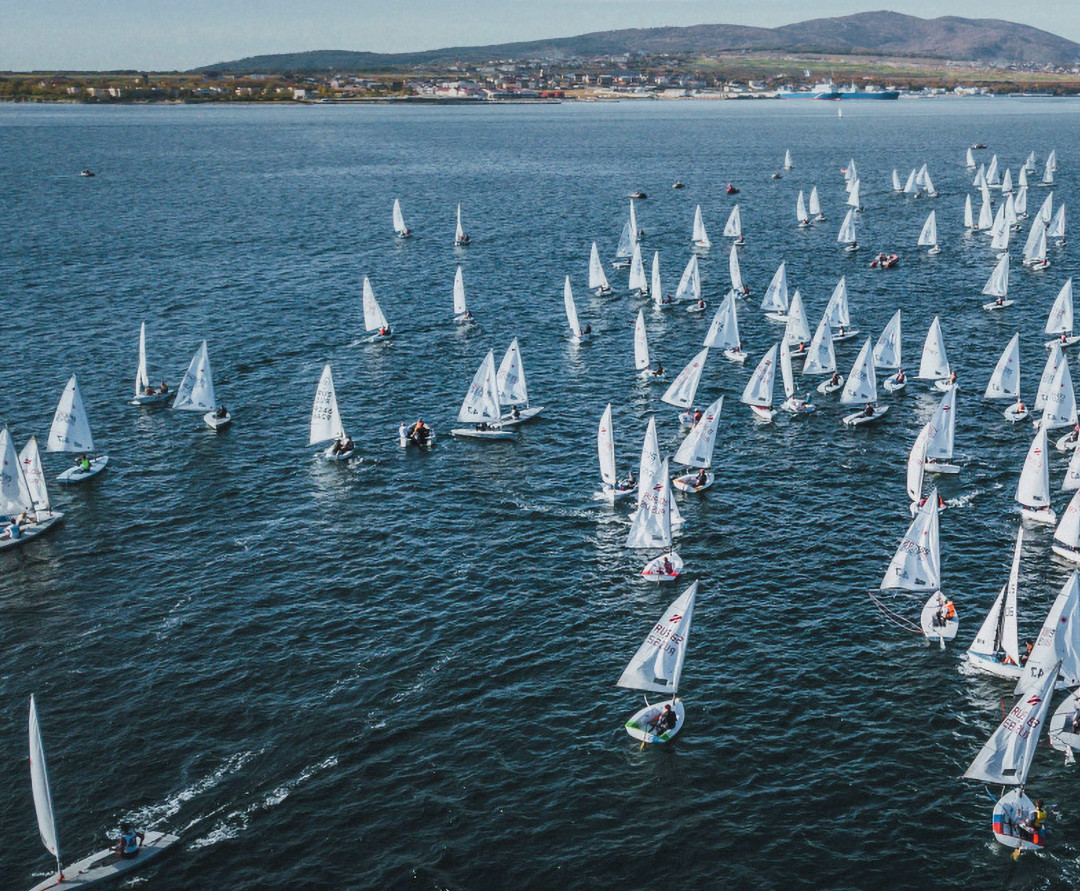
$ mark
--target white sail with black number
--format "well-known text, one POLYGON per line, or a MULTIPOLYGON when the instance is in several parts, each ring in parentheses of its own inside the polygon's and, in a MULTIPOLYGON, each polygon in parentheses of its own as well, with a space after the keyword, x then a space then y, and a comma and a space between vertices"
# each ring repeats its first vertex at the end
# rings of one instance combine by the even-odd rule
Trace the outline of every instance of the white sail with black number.
POLYGON ((518 338, 514 337, 501 362, 496 376, 497 400, 502 405, 513 405, 528 404, 529 400, 526 379, 523 366, 518 338))
POLYGON ((874 348, 873 357, 875 367, 883 369, 899 369, 901 365, 902 348, 901 335, 901 312, 898 308, 883 330, 874 348))
POLYGON ((723 401, 722 396, 704 410, 702 417, 683 441, 673 459, 676 463, 699 468, 709 468, 711 464, 723 401))
POLYGON ((939 517, 937 492, 935 488, 926 499, 907 530, 880 584, 880 590, 900 589, 912 592, 930 592, 941 590, 940 565, 939 517))
POLYGON ((671 484, 667 459, 664 459, 651 476, 633 518, 625 546, 634 549, 657 548, 669 548, 672 542, 671 527, 672 522, 671 509, 671 484))
POLYGON ((908 496, 912 503, 917 505, 920 501, 922 496, 922 487, 925 475, 926 449, 930 434, 929 424, 921 429, 909 454, 906 470, 906 487, 908 496))
POLYGON ((1015 688, 1015 693, 1020 694, 1039 688, 1047 675, 1057 679, 1065 688, 1080 686, 1080 580, 1075 569, 1057 596, 1048 613, 1015 688))
POLYGON ((39 448, 35 437, 31 436, 19 455, 18 461, 20 466, 25 484, 30 506, 37 512, 46 513, 51 510, 51 506, 43 467, 39 448))
POLYGON ((787 319, 785 327, 784 341, 789 344, 807 343, 811 337, 800 292, 796 290, 792 296, 788 311, 787 319))
POLYGON ((917 242, 919 246, 929 247, 933 247, 937 246, 938 239, 936 221, 936 211, 931 210, 925 222, 921 231, 917 242))
POLYGON ((1060 366, 1066 360, 1060 343, 1054 342, 1051 347, 1040 381, 1033 407, 1035 411, 1043 410, 1046 404, 1060 366))
POLYGON ((737 203, 730 213, 723 232, 724 236, 731 237, 738 239, 742 237, 742 228, 740 207, 737 203))
POLYGON ((697 302, 701 297, 702 291, 699 262, 696 254, 691 256, 683 273, 675 293, 675 300, 680 301, 687 300, 697 302))
POLYGON ((989 657, 993 657, 1001 651, 1016 665, 1020 664, 1018 648, 1017 609, 1019 569, 1024 530, 1022 525, 1018 529, 1010 575, 1007 583, 1002 589, 967 652, 989 657))
POLYGON ((1023 507, 1038 509, 1049 507, 1050 503, 1049 480, 1049 469, 1047 457, 1047 430, 1040 426, 1028 451, 1020 476, 1015 501, 1023 507))
POLYGON ((998 262, 983 288, 981 294, 997 297, 1007 297, 1008 291, 1010 264, 1010 259, 1007 253, 998 262))
POLYGON ((663 402, 686 410, 692 407, 708 354, 708 347, 705 347, 688 363, 668 388, 661 398, 663 402))
POLYGON ((753 374, 743 391, 740 401, 747 405, 763 407, 771 407, 773 403, 773 392, 775 380, 778 345, 774 344, 760 361, 753 374))
POLYGON ((786 273, 786 262, 782 262, 777 269, 766 291, 761 304, 763 310, 784 314, 788 311, 789 302, 788 287, 786 273))
POLYGON ((677 692, 688 643, 688 638, 692 621, 698 585, 696 580, 672 603, 653 627, 619 679, 618 686, 631 689, 664 693, 674 696, 677 692))
POLYGON ((330 364, 327 362, 323 370, 313 404, 310 426, 309 444, 314 445, 331 441, 344 441, 346 436, 341 417, 339 412, 330 364))
POLYGON ((933 416, 928 424, 930 434, 927 444, 926 453, 928 458, 943 460, 947 461, 953 457, 955 430, 955 407, 957 391, 955 387, 949 389, 943 396, 933 416))
POLYGON ((739 349, 741 342, 739 332, 736 307, 734 298, 732 294, 728 294, 717 311, 706 335, 703 345, 710 348, 731 349, 739 349))
POLYGON ((15 516, 34 507, 33 500, 19 457, 16 453, 13 440, 6 425, 0 431, 0 515, 15 516))
POLYGON ((1074 426, 1077 422, 1076 400, 1068 362, 1063 360, 1059 365, 1047 392, 1045 405, 1040 423, 1041 427, 1047 430, 1065 426, 1074 426))
POLYGON ((467 423, 498 423, 502 417, 497 385, 493 351, 489 350, 474 376, 458 414, 458 420, 467 423))

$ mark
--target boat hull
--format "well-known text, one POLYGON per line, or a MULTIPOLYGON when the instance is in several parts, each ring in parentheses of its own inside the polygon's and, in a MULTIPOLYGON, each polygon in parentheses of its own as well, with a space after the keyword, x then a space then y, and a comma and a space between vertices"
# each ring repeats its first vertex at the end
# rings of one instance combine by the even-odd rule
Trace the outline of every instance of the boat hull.
POLYGON ((838 375, 838 379, 836 383, 832 382, 831 378, 820 383, 816 389, 820 394, 827 395, 838 391, 842 389, 846 378, 842 375, 838 375))
POLYGON ((204 423, 213 430, 217 432, 226 428, 232 423, 232 418, 230 413, 226 413, 225 417, 218 417, 217 412, 207 412, 203 417, 204 423))
POLYGON ((485 440, 508 440, 515 439, 517 435, 516 431, 503 429, 500 427, 492 427, 487 429, 467 428, 455 428, 451 430, 451 434, 456 437, 471 438, 485 440))
POLYGON ((954 616, 941 624, 938 617, 940 608, 945 602, 944 596, 939 592, 935 592, 928 600, 923 608, 920 619, 920 625, 925 637, 930 641, 948 641, 954 639, 957 633, 959 624, 958 617, 954 616))
POLYGON ((1052 548, 1053 552, 1067 560, 1080 564, 1080 549, 1068 547, 1055 540, 1052 544, 1052 548))
POLYGON ((53 512, 48 517, 21 527, 21 534, 19 538, 0 538, 0 551, 17 548, 33 540, 48 531, 60 522, 65 515, 61 512, 53 512))
POLYGON ((140 406, 144 406, 160 404, 164 403, 174 396, 170 391, 163 393, 156 393, 137 396, 130 402, 131 405, 140 406))
POLYGON ((926 460, 924 463, 924 470, 926 473, 943 474, 958 474, 960 471, 960 467, 953 464, 943 463, 932 460, 926 460))
POLYGON ((1028 836, 1021 833, 1019 825, 1035 811, 1035 804, 1021 789, 1013 789, 1005 794, 995 805, 992 818, 992 830, 996 840, 1004 846, 1023 851, 1042 851, 1044 847, 1041 835, 1028 836))
POLYGON ((519 410, 518 418, 513 417, 512 413, 503 414, 501 418, 501 425, 505 428, 521 424, 534 418, 541 414, 544 410, 543 406, 537 407, 528 407, 519 410))
POLYGON ((30 889, 30 891, 45 891, 53 889, 83 888, 99 882, 110 880, 142 867, 180 840, 177 836, 160 832, 146 831, 142 847, 137 856, 131 859, 121 859, 112 848, 104 850, 64 868, 63 872, 64 878, 62 883, 54 876, 30 889))
POLYGON ((706 482, 699 487, 696 483, 698 473, 689 473, 672 478, 672 483, 675 488, 681 491, 691 493, 702 492, 711 487, 715 479, 714 474, 710 471, 706 471, 706 482))
POLYGON ((109 457, 103 455, 91 460, 89 470, 83 471, 77 466, 70 468, 62 473, 57 478, 57 482, 70 485, 83 482, 95 476, 105 469, 109 461, 109 457))
POLYGON ((1004 663, 994 656, 974 653, 969 650, 966 655, 970 666, 982 672, 999 677, 1010 679, 1016 679, 1020 677, 1022 671, 1020 666, 1014 663, 1004 663))
POLYGON ((875 406, 873 415, 866 415, 861 412, 852 413, 843 418, 843 423, 847 426, 856 427, 868 425, 878 422, 889 410, 889 406, 875 406))
POLYGON ((1042 508, 1034 508, 1023 506, 1021 508, 1021 514, 1024 519, 1034 523, 1048 525, 1055 525, 1057 522, 1057 517, 1053 509, 1048 507, 1042 508))
POLYGON ((684 561, 678 554, 672 551, 649 561, 643 569, 641 574, 646 579, 657 582, 667 582, 676 580, 684 567, 684 561), (664 560, 670 561, 671 571, 664 571, 664 560))
POLYGON ((632 716, 624 726, 630 736, 645 743, 661 743, 669 741, 680 731, 685 719, 685 710, 681 700, 676 698, 644 707, 632 716), (650 721, 663 711, 665 705, 671 705, 672 709, 676 715, 676 723, 673 728, 659 735, 649 731, 648 726, 650 721))

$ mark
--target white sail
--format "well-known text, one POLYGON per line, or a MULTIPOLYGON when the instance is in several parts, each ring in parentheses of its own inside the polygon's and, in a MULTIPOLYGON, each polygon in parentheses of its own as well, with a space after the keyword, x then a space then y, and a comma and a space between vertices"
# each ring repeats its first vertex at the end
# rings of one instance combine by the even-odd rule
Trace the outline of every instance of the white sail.
POLYGON ((877 399, 876 382, 876 375, 871 356, 872 342, 869 336, 856 359, 851 371, 846 380, 840 399, 841 404, 848 405, 876 403, 877 399))
POLYGON ((661 282, 659 252, 655 250, 651 267, 651 278, 650 289, 653 299, 654 306, 658 309, 662 309, 664 305, 664 296, 661 282))
POLYGON ((1045 260, 1047 248, 1046 233, 1046 225, 1037 217, 1033 223, 1023 250, 1023 256, 1025 264, 1040 263, 1045 260))
POLYGON ((515 337, 509 346, 500 364, 496 378, 498 402, 507 406, 523 404, 529 404, 528 392, 518 339, 515 337))
POLYGON ((44 513, 50 511, 51 507, 45 476, 38 445, 35 437, 31 436, 19 455, 19 463, 25 483, 27 495, 30 503, 35 511, 44 513))
POLYGON ((898 308, 883 330, 874 348, 873 357, 875 367, 883 369, 899 369, 901 365, 902 348, 901 335, 901 312, 898 308))
POLYGON ((733 295, 729 294, 725 298, 713 319, 703 345, 710 348, 731 349, 738 349, 741 343, 740 339, 735 301, 733 295))
POLYGON ((459 316, 464 315, 467 311, 467 304, 463 278, 462 266, 458 266, 455 275, 453 285, 453 300, 454 314, 459 316))
POLYGON ((1037 218, 1041 220, 1044 225, 1048 225, 1051 221, 1053 216, 1053 205, 1054 195, 1051 191, 1046 197, 1040 208, 1037 218))
POLYGON ((1060 343, 1054 341, 1042 374, 1033 407, 1035 411, 1042 410, 1045 406, 1056 376, 1058 368, 1064 360, 1064 355, 1060 343))
POLYGON ((1063 360, 1059 365, 1046 395, 1046 400, 1040 424, 1042 428, 1049 430, 1058 427, 1076 425, 1077 415, 1075 393, 1071 379, 1071 374, 1068 362, 1063 360))
POLYGON ((991 657, 1002 650, 1013 663, 1019 665, 1017 619, 1017 604, 1019 569, 1024 531, 1022 524, 1018 529, 1009 579, 997 597, 993 606, 987 615, 968 652, 991 657))
POLYGON ((826 308, 824 315, 831 327, 849 327, 851 323, 848 301, 848 290, 846 284, 846 276, 842 276, 833 290, 826 308))
POLYGON ((983 194, 978 220, 978 229, 984 231, 991 229, 993 225, 994 217, 988 193, 983 194))
POLYGON ((971 198, 970 194, 965 197, 964 216, 964 227, 969 230, 974 229, 974 219, 971 198))
POLYGON ((784 341, 789 344, 807 343, 811 337, 800 292, 796 290, 793 295, 790 304, 785 328, 784 341))
POLYGON ((630 257, 636 244, 636 239, 632 233, 629 221, 624 226, 621 232, 616 253, 616 258, 623 258, 630 257))
POLYGON ((1073 329, 1073 297, 1072 278, 1070 277, 1061 288, 1052 307, 1044 331, 1048 334, 1071 334, 1073 329))
POLYGON ((970 147, 966 151, 966 165, 968 169, 975 169, 976 165, 972 151, 970 147))
POLYGON ((823 317, 819 324, 809 345, 803 367, 803 374, 830 374, 836 371, 835 353, 832 336, 827 317, 823 317))
POLYGON ((792 365, 790 351, 790 347, 786 339, 782 339, 779 348, 780 366, 783 386, 786 398, 791 399, 794 394, 794 382, 792 365))
POLYGON ((0 431, 0 515, 14 516, 33 508, 33 501, 19 457, 16 453, 13 440, 8 429, 5 425, 0 431))
POLYGON ((1039 688, 1048 675, 1054 683, 1055 676, 1069 688, 1080 685, 1080 580, 1074 570, 1057 596, 1049 611, 1015 688, 1015 692, 1019 695, 1039 688))
POLYGON ((635 368, 640 372, 650 367, 650 358, 648 344, 646 327, 643 313, 640 309, 635 323, 634 342, 635 368))
POLYGON ((683 441, 673 459, 677 463, 693 467, 704 468, 710 467, 723 403, 723 395, 704 410, 702 417, 683 441))
POLYGON ((640 291, 647 294, 648 287, 640 247, 640 245, 635 243, 633 247, 629 277, 628 282, 628 289, 631 291, 640 291))
POLYGON ((818 192, 816 186, 813 186, 809 196, 808 210, 810 215, 814 217, 820 216, 822 212, 818 192))
POLYGON ((696 206, 693 224, 692 240, 695 246, 703 248, 711 247, 711 242, 707 235, 703 220, 700 204, 696 206))
POLYGON ((914 194, 917 190, 917 185, 916 180, 917 172, 915 168, 912 168, 906 180, 903 190, 904 194, 914 194))
POLYGON ((460 204, 457 205, 455 235, 455 244, 461 244, 465 235, 462 223, 461 209, 460 204))
MULTIPOLYGON (((1053 538, 1071 550, 1080 550, 1080 491, 1075 491, 1055 530, 1053 538)), ((1075 485, 1068 488, 1079 490, 1080 486, 1075 485)), ((1080 449, 1076 449, 1073 455, 1080 454, 1080 449)))
POLYGON ((1016 333, 1010 341, 999 359, 985 391, 984 398, 989 399, 1018 399, 1020 390, 1019 333, 1016 333))
POLYGON ((793 165, 790 150, 785 151, 784 165, 784 169, 793 169, 793 165))
POLYGON ((729 255, 729 274, 731 279, 733 291, 742 292, 744 288, 744 283, 741 274, 741 269, 738 255, 738 251, 735 245, 732 245, 729 255))
POLYGON ((47 451, 76 452, 90 452, 94 450, 94 443, 76 377, 73 373, 67 384, 57 407, 51 427, 47 445, 47 451))
POLYGON ((918 246, 931 247, 936 246, 938 241, 936 221, 936 211, 931 210, 920 233, 918 241, 918 246))
POLYGON ((1027 207, 1028 189, 1023 172, 1021 170, 1021 182, 1013 197, 1013 209, 1018 218, 1026 218, 1027 212, 1027 207))
POLYGON ((367 276, 363 280, 363 309, 365 330, 371 333, 390 326, 375 296, 373 289, 367 276))
POLYGON ((922 184, 930 197, 936 197, 938 194, 934 186, 926 165, 925 163, 921 169, 923 176, 923 180, 922 184))
POLYGON ((803 191, 799 190, 797 197, 796 216, 799 223, 808 221, 809 217, 807 211, 803 191))
POLYGON ((636 210, 634 200, 630 198, 629 205, 629 216, 628 220, 631 232, 631 237, 635 245, 639 242, 639 225, 636 216, 636 210))
POLYGON ((997 297, 1006 297, 1008 293, 1008 288, 1010 261, 1009 255, 1005 254, 998 262, 982 290, 982 294, 997 297))
POLYGON ((676 301, 690 300, 695 302, 700 299, 702 293, 699 262, 696 254, 691 256, 683 273, 675 294, 676 301))
POLYGON ((569 276, 566 276, 564 283, 564 305, 568 323, 573 337, 580 337, 582 330, 578 317, 569 276))
MULTIPOLYGON (((1071 491, 1080 490, 1080 448, 1073 450, 1063 481, 1062 486, 1062 491, 1071 491)), ((1071 501, 1069 507, 1072 508, 1071 501)))
POLYGON ((334 440, 345 441, 346 435, 339 412, 330 364, 327 362, 323 370, 315 397, 311 416, 309 444, 314 445, 334 440))
POLYGON ((1047 430, 1040 426, 1030 447, 1022 469, 1015 498, 1016 502, 1023 507, 1034 508, 1043 508, 1050 506, 1049 479, 1049 469, 1047 457, 1047 430))
POLYGON ((592 242, 589 265, 589 280, 588 287, 593 290, 607 291, 611 289, 600 259, 596 242, 592 242))
POLYGON ((857 242, 856 232, 853 214, 855 209, 849 209, 841 225, 837 239, 838 243, 846 243, 853 244, 857 242))
POLYGON ((1046 236, 1056 238, 1065 238, 1066 218, 1065 214, 1066 206, 1063 201, 1060 205, 1051 222, 1047 227, 1046 236))
POLYGON ((730 213, 723 232, 724 236, 742 238, 742 228, 740 208, 737 203, 730 213))
POLYGON ((640 506, 651 486, 653 479, 660 470, 661 464, 655 417, 650 416, 643 442, 639 466, 637 501, 640 506))
POLYGON ((995 153, 986 169, 985 180, 988 186, 1000 185, 999 172, 998 173, 999 164, 997 155, 995 153))
POLYGON ((671 546, 671 485, 667 459, 664 459, 653 475, 634 515, 626 543, 626 547, 635 549, 650 548, 666 548, 671 546))
POLYGON ((946 352, 942 333, 939 318, 935 316, 928 331, 923 348, 918 376, 920 379, 937 380, 948 378, 951 371, 946 352))
POLYGON ((782 262, 775 272, 763 298, 761 306, 763 310, 786 314, 789 305, 788 288, 786 273, 786 263, 782 262))
POLYGON ((135 385, 134 397, 137 398, 143 395, 149 386, 149 381, 147 369, 145 338, 145 321, 140 325, 139 350, 139 357, 135 385))
POLYGON ((176 396, 172 404, 173 409, 204 412, 212 410, 216 407, 214 386, 206 341, 203 341, 199 349, 193 357, 178 388, 176 396))
POLYGON ((405 224, 399 201, 396 197, 393 204, 393 225, 396 233, 400 235, 409 231, 405 224))
POLYGON ((906 486, 909 499, 917 505, 920 500, 925 472, 926 448, 930 433, 929 425, 924 425, 915 441, 909 455, 906 470, 906 486))
POLYGON ((897 170, 895 167, 892 172, 892 187, 894 192, 903 192, 904 188, 900 181, 899 175, 897 170))
POLYGON ((950 388, 943 396, 933 416, 928 425, 930 434, 927 444, 926 453, 928 458, 946 460, 950 460, 953 456, 956 417, 955 419, 956 388, 950 388))
POLYGON ((677 691, 687 647, 698 585, 696 580, 672 603, 648 633, 644 641, 619 679, 618 686, 631 689, 664 693, 674 696, 677 691))
POLYGON ((30 699, 29 722, 29 751, 32 789, 41 840, 46 849, 56 857, 59 869, 59 850, 55 816, 35 699, 33 694, 30 699))
POLYGON ((1019 220, 1015 208, 1013 195, 1009 194, 1004 202, 1004 215, 1006 223, 1009 227, 1014 228, 1018 225, 1019 220))
POLYGON ((691 408, 694 400, 708 354, 708 347, 705 347, 691 360, 672 383, 661 398, 663 402, 680 408, 687 409, 691 408))
POLYGON ((937 490, 935 488, 926 499, 907 530, 880 584, 880 590, 899 589, 914 592, 932 592, 940 589, 940 552, 937 490))
POLYGON ((857 178, 853 183, 849 191, 848 198, 846 203, 853 210, 857 210, 861 208, 860 199, 860 182, 857 178))
POLYGON ((774 344, 759 362, 740 399, 744 404, 763 407, 771 407, 773 403, 773 392, 775 379, 778 345, 774 344))
POLYGON ((1045 164, 1043 176, 1041 181, 1043 185, 1050 185, 1054 183, 1054 172, 1056 164, 1056 150, 1052 150, 1045 164))
POLYGON ((608 403, 599 425, 597 442, 599 463, 603 482, 608 486, 614 488, 617 482, 612 421, 612 405, 608 403))
POLYGON ((499 422, 501 418, 501 411, 496 378, 493 351, 489 350, 474 376, 458 413, 458 420, 466 423, 499 422))
POLYGON ((999 251, 1006 251, 1009 243, 1011 230, 1007 223, 1005 216, 1005 206, 1004 204, 999 207, 991 232, 991 239, 990 246, 992 250, 999 251))
POLYGON ((1041 728, 1050 704, 1056 672, 1049 672, 1043 684, 1028 695, 1022 696, 984 745, 964 774, 964 778, 1000 785, 1014 785, 1023 786, 1026 782, 1030 765, 1041 736, 1041 728))

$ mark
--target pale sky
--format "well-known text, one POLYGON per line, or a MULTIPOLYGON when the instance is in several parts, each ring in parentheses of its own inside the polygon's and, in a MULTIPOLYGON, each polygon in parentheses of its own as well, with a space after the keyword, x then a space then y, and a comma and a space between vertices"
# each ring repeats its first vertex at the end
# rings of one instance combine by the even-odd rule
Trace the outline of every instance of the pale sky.
POLYGON ((0 5, 0 70, 188 69, 254 55, 325 49, 394 52, 562 37, 593 31, 671 25, 736 24, 772 27, 802 20, 885 8, 926 18, 944 15, 1004 19, 1043 28, 1080 43, 1080 3, 1075 0, 1036 0, 1027 4, 1009 0, 824 0, 765 0, 749 4, 733 4, 727 0, 295 0, 185 0, 169 3, 156 0, 5 0, 0 5))

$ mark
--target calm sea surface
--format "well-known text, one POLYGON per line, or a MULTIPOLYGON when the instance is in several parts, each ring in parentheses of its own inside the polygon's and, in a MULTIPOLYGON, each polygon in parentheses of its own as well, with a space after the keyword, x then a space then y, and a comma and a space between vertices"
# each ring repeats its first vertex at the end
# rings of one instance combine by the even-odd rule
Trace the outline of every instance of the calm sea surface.
MULTIPOLYGON (((27 698, 37 694, 65 863, 97 849, 123 818, 182 835, 182 849, 133 882, 152 889, 367 887, 447 888, 640 886, 648 874, 673 887, 1070 887, 1080 883, 1078 774, 1046 747, 1036 753, 1030 785, 1054 810, 1051 852, 1014 861, 989 835, 991 802, 983 788, 957 779, 1012 702, 1011 684, 960 673, 961 656, 1007 575, 1018 516, 1012 498, 1032 428, 1008 425, 980 396, 999 352, 1019 329, 1024 397, 1031 401, 1046 356, 1041 331, 1054 295, 1078 267, 1073 247, 1051 247, 1048 271, 1013 268, 1011 310, 986 314, 978 294, 995 261, 985 238, 963 235, 964 148, 982 141, 1015 173, 1029 152, 1059 154, 1057 201, 1078 201, 1080 102, 992 100, 844 104, 782 103, 633 103, 490 108, 260 107, 0 107, 0 355, 5 360, 0 413, 20 445, 33 433, 43 442, 67 376, 77 372, 96 438, 112 463, 94 483, 52 495, 67 519, 52 535, 0 559, 0 885, 19 889, 48 874, 51 860, 38 842, 27 764, 27 698), (716 244, 701 269, 714 308, 727 287, 726 182, 741 187, 743 273, 758 298, 739 305, 747 367, 709 357, 698 402, 726 394, 714 488, 679 503, 687 522, 677 546, 701 588, 681 689, 689 716, 676 742, 643 750, 621 728, 642 698, 614 683, 651 625, 685 584, 659 589, 638 577, 646 555, 624 549, 628 510, 597 499, 596 423, 612 402, 620 471, 636 462, 648 417, 655 414, 665 450, 679 443, 675 412, 632 371, 633 298, 597 301, 585 289, 589 243, 612 258, 632 190, 647 190, 637 216, 672 291, 687 260, 696 203, 716 244), (756 307, 781 259, 815 326, 839 275, 847 275, 854 323, 875 337, 897 307, 903 310, 905 366, 913 374, 928 324, 937 313, 960 381, 956 446, 964 471, 941 482, 943 579, 963 618, 957 644, 944 652, 883 621, 870 601, 907 523, 905 455, 938 400, 914 381, 875 430, 845 430, 836 401, 823 399, 815 416, 757 427, 737 398, 760 356, 781 334, 756 307), (472 374, 490 348, 498 357, 519 336, 533 403, 547 408, 513 443, 454 441, 447 435, 472 374), (129 407, 140 321, 147 321, 151 377, 174 385, 203 338, 234 427, 216 436, 193 414, 129 407), (323 363, 332 363, 342 415, 364 458, 347 466, 325 466, 306 444, 311 404, 323 363), (850 257, 835 242, 846 199, 840 170, 853 157, 862 177, 861 253, 850 257), (366 273, 399 335, 386 344, 364 343, 359 294, 366 273), (890 173, 927 163, 941 197, 912 201, 890 193, 890 173), (432 453, 399 450, 396 426, 422 415, 441 435, 432 453), (568 344, 561 283, 569 273, 593 342, 568 344), (796 230, 795 194, 816 184, 829 222, 796 230), (452 325, 451 283, 460 263, 478 330, 452 325), (915 241, 929 208, 937 208, 941 256, 916 255, 915 241), (395 240, 389 210, 398 196, 415 238, 395 240), (902 254, 896 271, 866 268, 879 248, 902 254), (473 246, 451 246, 459 201, 473 246), (771 181, 788 148, 797 167, 771 181)), ((1050 528, 1026 536, 1021 579, 1020 634, 1032 637, 1070 569, 1050 554, 1050 528)), ((654 352, 674 372, 698 351, 711 315, 645 311, 654 352)), ((67 465, 64 455, 45 456, 50 481, 67 465)), ((862 342, 837 347, 846 373, 862 342)), ((1053 453, 1052 486, 1058 488, 1067 459, 1053 453)), ((899 599, 895 608, 914 618, 922 601, 899 599)), ((1029 213, 1036 213, 1046 190, 1031 188, 1029 213)))

